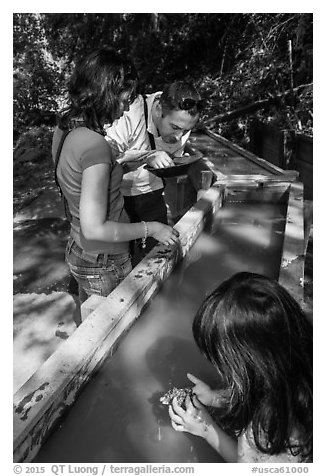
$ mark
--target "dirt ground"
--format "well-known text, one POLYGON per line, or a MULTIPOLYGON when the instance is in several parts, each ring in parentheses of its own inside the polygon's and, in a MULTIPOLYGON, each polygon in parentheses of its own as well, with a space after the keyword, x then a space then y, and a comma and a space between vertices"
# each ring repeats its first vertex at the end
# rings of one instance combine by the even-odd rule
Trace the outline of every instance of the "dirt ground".
POLYGON ((69 277, 68 269, 64 261, 64 250, 69 231, 69 225, 65 219, 60 195, 53 179, 53 173, 40 168, 37 174, 35 169, 33 174, 23 183, 14 184, 14 219, 13 242, 14 253, 13 260, 13 288, 14 292, 13 301, 13 330, 14 336, 13 351, 14 373, 14 391, 18 389, 76 328, 76 305, 72 296, 67 292, 69 277))

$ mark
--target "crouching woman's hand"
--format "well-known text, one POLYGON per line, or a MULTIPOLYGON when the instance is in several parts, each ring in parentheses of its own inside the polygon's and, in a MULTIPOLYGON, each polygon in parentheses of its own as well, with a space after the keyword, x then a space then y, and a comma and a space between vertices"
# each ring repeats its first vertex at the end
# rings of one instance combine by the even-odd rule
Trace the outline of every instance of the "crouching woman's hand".
POLYGON ((185 401, 186 407, 185 411, 177 402, 176 397, 172 401, 172 405, 169 405, 169 413, 171 420, 172 427, 177 431, 187 432, 205 438, 209 427, 213 425, 214 423, 204 405, 203 406, 195 396, 191 398, 187 396, 185 401))
POLYGON ((172 427, 177 431, 182 432, 188 432, 203 438, 223 457, 226 462, 237 462, 237 450, 238 448, 237 441, 232 438, 217 425, 209 414, 204 405, 203 406, 195 396, 191 400, 189 396, 186 399, 186 410, 177 404, 176 398, 174 398, 171 405, 169 405, 169 413, 171 420, 172 427))

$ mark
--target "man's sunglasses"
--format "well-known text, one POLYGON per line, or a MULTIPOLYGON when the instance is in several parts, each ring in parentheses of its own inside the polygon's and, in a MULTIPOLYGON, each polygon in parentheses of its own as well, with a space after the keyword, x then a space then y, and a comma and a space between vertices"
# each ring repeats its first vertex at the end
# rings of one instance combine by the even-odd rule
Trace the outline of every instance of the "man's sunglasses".
POLYGON ((182 98, 178 103, 178 107, 182 110, 189 110, 195 107, 196 107, 198 111, 201 111, 203 109, 204 105, 203 101, 201 100, 196 100, 192 98, 182 98))

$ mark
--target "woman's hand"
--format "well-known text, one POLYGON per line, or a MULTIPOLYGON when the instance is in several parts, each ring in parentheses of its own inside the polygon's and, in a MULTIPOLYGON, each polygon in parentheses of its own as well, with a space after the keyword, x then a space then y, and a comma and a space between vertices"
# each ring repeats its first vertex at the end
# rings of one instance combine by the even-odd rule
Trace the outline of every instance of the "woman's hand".
POLYGON ((158 222, 147 222, 149 235, 156 239, 158 241, 166 245, 172 245, 178 241, 179 232, 172 227, 168 225, 158 222))
POLYGON ((217 394, 217 392, 213 390, 206 384, 202 381, 196 377, 189 373, 188 372, 187 376, 190 381, 195 384, 193 388, 192 389, 193 391, 196 395, 201 403, 207 406, 215 406, 214 404, 217 394))
POLYGON ((187 376, 190 381, 196 385, 192 388, 193 392, 198 398, 200 402, 207 406, 211 406, 219 408, 222 408, 226 406, 229 398, 229 393, 226 389, 216 390, 212 389, 206 384, 202 381, 196 377, 189 373, 188 372, 187 376))
POLYGON ((209 428, 213 427, 214 423, 211 417, 203 405, 199 401, 196 396, 191 399, 188 395, 185 402, 186 404, 186 410, 177 404, 176 397, 172 401, 172 405, 169 405, 169 413, 171 420, 172 427, 177 431, 186 432, 205 438, 207 438, 209 428))

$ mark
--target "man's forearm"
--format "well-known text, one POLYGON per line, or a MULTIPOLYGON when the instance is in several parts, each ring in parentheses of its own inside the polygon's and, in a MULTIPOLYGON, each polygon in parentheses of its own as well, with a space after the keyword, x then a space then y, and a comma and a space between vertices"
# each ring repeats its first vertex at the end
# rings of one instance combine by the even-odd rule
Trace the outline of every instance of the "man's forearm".
POLYGON ((148 155, 150 155, 153 151, 146 150, 142 149, 142 150, 129 149, 119 154, 117 158, 117 162, 121 164, 128 162, 140 161, 144 161, 148 155))

